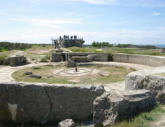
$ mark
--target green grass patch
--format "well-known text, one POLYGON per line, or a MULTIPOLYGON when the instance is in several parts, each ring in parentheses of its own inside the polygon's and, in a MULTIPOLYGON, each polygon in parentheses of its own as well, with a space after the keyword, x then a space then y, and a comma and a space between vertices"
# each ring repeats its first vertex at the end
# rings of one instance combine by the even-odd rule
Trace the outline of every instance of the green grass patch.
POLYGON ((1 52, 9 51, 4 47, 1 47, 0 49, 0 53, 1 52))
POLYGON ((50 60, 50 55, 48 55, 44 56, 43 59, 42 57, 40 62, 49 62, 50 60))
POLYGON ((2 51, 4 52, 0 52, 0 64, 3 64, 3 62, 11 53, 11 51, 2 51))
POLYGON ((103 53, 103 51, 98 51, 97 48, 83 48, 75 47, 72 47, 68 48, 68 49, 74 52, 90 52, 99 53, 103 53))
POLYGON ((165 77, 165 73, 157 73, 159 74, 154 74, 156 75, 165 77))
POLYGON ((27 57, 30 61, 41 62, 49 62, 50 60, 50 55, 52 51, 52 47, 50 46, 43 46, 45 47, 41 46, 32 46, 32 48, 25 50, 25 54, 24 52, 25 57, 27 57))
POLYGON ((1 56, 0 54, 0 59, 3 60, 8 57, 6 56, 8 55, 3 54, 1 56))
POLYGON ((107 53, 111 54, 118 53, 135 54, 148 55, 161 56, 165 56, 165 54, 161 52, 161 49, 150 49, 134 48, 120 48, 116 47, 108 48, 104 48, 101 50, 96 49, 98 48, 90 47, 83 48, 75 47, 70 47, 72 48, 67 48, 70 50, 74 52, 86 52, 101 53, 107 53))
POLYGON ((152 122, 158 121, 160 115, 162 115, 165 111, 165 110, 164 110, 162 105, 157 105, 154 109, 149 112, 142 113, 136 117, 131 120, 127 121, 123 121, 119 123, 117 123, 116 125, 110 126, 113 127, 149 127, 152 122))
POLYGON ((65 78, 61 77, 56 77, 52 76, 52 70, 56 69, 57 68, 59 67, 57 66, 50 65, 46 65, 44 66, 36 67, 32 67, 21 70, 14 73, 13 74, 14 79, 17 81, 31 82, 35 82, 50 83, 54 83, 67 84, 72 83, 70 82, 64 77, 65 78), (42 77, 41 79, 33 78, 29 76, 25 75, 25 72, 32 72, 32 73, 37 75, 41 75, 42 77))

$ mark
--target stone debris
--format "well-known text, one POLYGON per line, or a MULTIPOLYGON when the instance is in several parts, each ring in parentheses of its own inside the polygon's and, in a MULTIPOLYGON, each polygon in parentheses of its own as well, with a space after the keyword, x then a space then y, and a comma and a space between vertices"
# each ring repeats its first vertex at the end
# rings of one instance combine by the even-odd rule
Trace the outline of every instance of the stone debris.
POLYGON ((107 77, 111 74, 110 73, 106 71, 100 71, 99 74, 100 76, 107 77))
POLYGON ((142 112, 151 110, 156 104, 156 101, 152 94, 149 91, 145 90, 127 91, 123 92, 117 91, 111 90, 113 91, 106 92, 101 96, 95 99, 93 105, 93 115, 94 127, 104 127, 108 126, 113 125, 117 122, 119 122, 123 120, 126 120, 133 117, 138 114, 142 112))
POLYGON ((71 119, 67 119, 62 121, 58 124, 58 127, 76 127, 76 126, 75 122, 71 119))
POLYGON ((31 76, 29 77, 40 79, 42 78, 42 76, 34 74, 32 74, 28 76, 31 76))
POLYGON ((52 53, 51 58, 51 62, 61 62, 62 60, 62 58, 61 53, 52 53))
POLYGON ((26 72, 23 74, 28 75, 32 75, 32 72, 26 72))
POLYGON ((125 88, 127 90, 134 90, 143 89, 150 90, 153 95, 155 96, 156 100, 162 104, 165 104, 165 77, 154 75, 146 75, 140 74, 136 72, 132 73, 131 73, 126 77, 126 81, 125 88))

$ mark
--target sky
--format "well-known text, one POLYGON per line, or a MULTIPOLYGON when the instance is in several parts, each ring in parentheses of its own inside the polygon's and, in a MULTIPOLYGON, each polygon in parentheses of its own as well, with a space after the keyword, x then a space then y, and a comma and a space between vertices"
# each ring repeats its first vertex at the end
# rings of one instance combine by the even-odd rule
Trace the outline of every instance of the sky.
POLYGON ((111 43, 115 43, 146 44, 165 44, 165 0, 0 0, 0 41, 24 42, 25 43, 51 43, 51 39, 59 37, 61 35, 77 35, 84 38, 86 44, 90 44, 94 41, 107 41, 111 43))

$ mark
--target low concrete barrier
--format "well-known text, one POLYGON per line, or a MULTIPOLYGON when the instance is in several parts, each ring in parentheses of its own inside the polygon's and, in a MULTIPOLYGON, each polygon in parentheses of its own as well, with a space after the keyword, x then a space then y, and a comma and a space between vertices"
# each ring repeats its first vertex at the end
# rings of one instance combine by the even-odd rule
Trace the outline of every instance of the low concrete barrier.
POLYGON ((43 84, 11 83, 0 83, 0 120, 1 122, 6 121, 12 121, 20 123, 27 123, 31 122, 40 123, 52 122, 55 123, 61 121, 65 119, 70 118, 76 121, 76 120, 81 121, 89 120, 90 116, 92 120, 93 108, 93 102, 95 98, 103 94, 104 90, 105 89, 101 86, 60 86, 51 84, 43 84))
POLYGON ((131 63, 146 65, 151 66, 161 66, 165 65, 165 57, 161 56, 155 56, 145 55, 129 54, 122 54, 118 53, 120 54, 113 54, 113 55, 112 57, 114 62, 118 62, 131 63))
POLYGON ((65 60, 69 59, 65 57, 75 58, 74 59, 76 60, 74 61, 81 62, 86 62, 97 61, 101 61, 105 62, 106 61, 110 61, 112 60, 112 56, 110 54, 100 53, 52 53, 51 57, 51 61, 54 62, 62 62, 60 61, 65 60))
MULTIPOLYGON (((165 57, 161 56, 154 56, 146 55, 130 54, 124 54, 120 53, 111 55, 112 54, 100 53, 67 53, 70 58, 72 57, 76 57, 78 62, 85 62, 97 61, 104 62, 108 61, 119 62, 130 63, 146 65, 151 66, 161 66, 165 65, 165 57), (81 60, 81 58, 85 58, 82 61, 81 60)), ((51 61, 54 62, 60 62, 65 59, 65 60, 68 58, 62 58, 64 57, 68 56, 67 55, 60 53, 53 53, 51 56, 51 61)))
POLYGON ((24 65, 28 63, 27 59, 25 58, 27 57, 21 56, 12 56, 10 57, 9 57, 3 60, 0 60, 0 65, 4 65, 17 66, 24 65))
POLYGON ((16 66, 28 64, 27 63, 26 57, 22 56, 12 56, 14 57, 10 57, 8 58, 11 66, 16 66))

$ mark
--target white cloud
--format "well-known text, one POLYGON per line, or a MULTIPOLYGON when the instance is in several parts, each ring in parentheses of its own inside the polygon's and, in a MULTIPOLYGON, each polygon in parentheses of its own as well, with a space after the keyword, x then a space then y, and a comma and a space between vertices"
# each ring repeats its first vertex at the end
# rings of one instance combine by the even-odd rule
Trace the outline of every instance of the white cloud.
POLYGON ((155 16, 159 16, 161 14, 158 12, 153 12, 152 15, 155 16))
POLYGON ((161 0, 62 0, 65 1, 70 1, 81 2, 85 2, 91 4, 102 4, 115 5, 113 4, 123 6, 136 7, 134 6, 138 7, 142 7, 153 8, 165 7, 165 2, 161 0))
POLYGON ((92 4, 113 4, 117 2, 119 0, 66 0, 69 1, 82 2, 86 2, 92 4))
POLYGON ((81 19, 77 18, 67 19, 51 19, 37 18, 14 18, 16 19, 12 19, 12 21, 19 22, 28 23, 26 24, 34 25, 47 26, 54 27, 58 27, 58 25, 71 24, 81 24, 83 23, 81 19))

